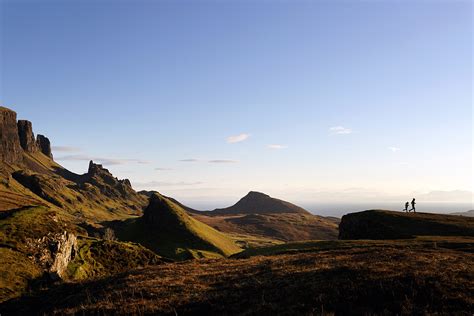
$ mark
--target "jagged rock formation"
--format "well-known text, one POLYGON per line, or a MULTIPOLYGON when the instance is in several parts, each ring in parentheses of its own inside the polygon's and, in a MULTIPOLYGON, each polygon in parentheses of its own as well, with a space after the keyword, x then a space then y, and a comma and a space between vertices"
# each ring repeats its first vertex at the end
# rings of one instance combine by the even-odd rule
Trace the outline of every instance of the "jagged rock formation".
POLYGON ((16 118, 16 113, 9 109, 0 106, 0 162, 9 163, 9 164, 21 162, 22 158, 22 151, 18 134, 18 130, 16 118))
POLYGON ((367 211, 348 214, 343 216, 339 227, 339 239, 349 240, 354 239, 402 239, 413 238, 417 236, 474 236, 474 218, 438 214, 424 213, 409 213, 381 210, 369 210, 367 211))
POLYGON ((38 148, 34 135, 31 122, 26 120, 19 120, 17 124, 18 128, 18 132, 21 148, 22 146, 23 150, 29 153, 33 153, 38 151, 38 148))
POLYGON ((288 202, 270 197, 270 196, 259 192, 251 191, 245 196, 241 199, 234 205, 230 207, 221 209, 217 209, 212 212, 215 214, 258 214, 281 213, 291 213, 310 214, 309 212, 300 207, 288 202))
POLYGON ((26 120, 16 120, 17 117, 16 112, 4 107, 0 107, 0 162, 11 164, 20 164, 24 161, 23 157, 23 153, 35 153, 40 151, 47 156, 52 159, 51 146, 49 139, 42 135, 38 135, 37 139, 35 139, 31 122, 26 120))
POLYGON ((84 176, 83 181, 87 183, 91 184, 99 188, 100 192, 105 195, 112 198, 117 197, 127 198, 131 195, 137 195, 133 189, 129 180, 127 179, 120 180, 112 175, 109 170, 105 168, 100 164, 96 164, 91 160, 89 164, 88 172, 84 176))
POLYGON ((38 134, 37 137, 36 143, 40 151, 45 155, 52 159, 53 159, 52 151, 51 148, 51 144, 49 139, 43 135, 38 134))

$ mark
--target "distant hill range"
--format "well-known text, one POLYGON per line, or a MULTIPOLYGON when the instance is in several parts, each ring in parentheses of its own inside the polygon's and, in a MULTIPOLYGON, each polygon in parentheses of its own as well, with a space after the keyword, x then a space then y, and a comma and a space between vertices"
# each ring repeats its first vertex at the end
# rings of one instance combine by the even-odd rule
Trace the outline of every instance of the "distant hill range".
POLYGON ((461 216, 474 217, 474 210, 470 210, 465 212, 459 212, 451 213, 448 215, 456 215, 461 216))
POLYGON ((339 227, 339 239, 400 239, 413 238, 417 236, 474 236, 474 218, 449 215, 426 213, 409 213, 381 210, 369 210, 367 211, 348 214, 343 216, 339 227))

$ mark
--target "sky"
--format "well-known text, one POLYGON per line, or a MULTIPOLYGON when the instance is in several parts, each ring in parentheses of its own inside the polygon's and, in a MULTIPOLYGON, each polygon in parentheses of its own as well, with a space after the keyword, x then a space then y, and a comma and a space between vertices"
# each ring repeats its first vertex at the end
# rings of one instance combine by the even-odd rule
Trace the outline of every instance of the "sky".
POLYGON ((135 189, 154 189, 197 207, 227 206, 252 189, 298 203, 331 203, 375 201, 404 201, 416 196, 427 201, 472 202, 473 181, 472 40, 472 1, 273 1, 269 0, 211 1, 96 1, 0 0, 1 31, 0 84, 0 104, 15 110, 19 118, 31 120, 35 131, 51 138, 55 160, 74 172, 85 173, 90 159, 102 163, 117 177, 130 179, 135 189))

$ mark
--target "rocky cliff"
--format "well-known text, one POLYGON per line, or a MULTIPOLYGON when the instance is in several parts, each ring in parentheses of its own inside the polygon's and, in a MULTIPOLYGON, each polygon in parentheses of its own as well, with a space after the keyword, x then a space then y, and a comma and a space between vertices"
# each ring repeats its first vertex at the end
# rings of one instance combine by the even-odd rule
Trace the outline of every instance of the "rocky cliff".
POLYGON ((22 149, 20 143, 16 118, 16 113, 9 109, 0 106, 0 162, 3 162, 11 164, 21 162, 22 160, 22 149))
POLYGON ((31 122, 26 120, 19 120, 17 124, 18 128, 18 132, 21 148, 22 146, 23 150, 29 153, 33 153, 38 151, 38 148, 34 135, 31 122))
POLYGON ((51 148, 51 144, 49 139, 43 135, 38 134, 36 142, 39 149, 42 153, 52 159, 53 159, 52 151, 51 148))
POLYGON ((17 113, 5 107, 0 107, 0 162, 19 165, 24 162, 23 153, 34 153, 41 152, 52 159, 51 146, 49 139, 42 135, 38 135, 37 139, 35 139, 31 122, 26 120, 21 120, 17 121, 17 113))

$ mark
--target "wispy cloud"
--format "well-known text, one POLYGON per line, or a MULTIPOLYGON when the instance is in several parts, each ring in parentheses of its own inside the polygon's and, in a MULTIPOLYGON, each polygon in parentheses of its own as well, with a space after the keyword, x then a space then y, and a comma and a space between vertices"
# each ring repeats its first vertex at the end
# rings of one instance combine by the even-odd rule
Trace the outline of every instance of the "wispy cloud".
POLYGON ((227 143, 236 143, 241 142, 247 140, 250 136, 250 134, 244 133, 241 134, 227 137, 226 139, 227 143))
POLYGON ((216 160, 210 160, 207 162, 212 163, 236 163, 239 161, 234 160, 218 159, 216 160))
POLYGON ((68 156, 64 156, 56 158, 56 160, 63 161, 88 161, 92 160, 92 161, 100 163, 104 165, 121 165, 129 163, 147 164, 151 163, 149 161, 137 159, 117 158, 108 158, 92 156, 84 155, 66 155, 68 156))
POLYGON ((266 146, 268 147, 266 148, 278 150, 280 149, 284 149, 288 147, 289 146, 277 144, 270 144, 266 146))
POLYGON ((194 186, 198 185, 203 184, 203 182, 197 181, 193 182, 179 181, 175 182, 159 181, 151 181, 149 182, 142 182, 134 183, 134 187, 144 188, 149 187, 168 187, 189 186, 194 186))
POLYGON ((200 159, 190 158, 186 158, 188 159, 184 159, 178 160, 181 162, 198 162, 199 160, 200 159))
POLYGON ((169 171, 174 170, 172 168, 168 168, 158 167, 154 169, 157 171, 169 171))
POLYGON ((77 147, 67 146, 52 146, 52 151, 55 152, 80 152, 81 150, 81 149, 77 147))
POLYGON ((389 150, 393 152, 397 152, 400 151, 400 148, 396 147, 388 147, 389 150))
POLYGON ((341 126, 334 126, 329 128, 329 132, 334 135, 343 135, 350 134, 353 132, 352 129, 341 126))

